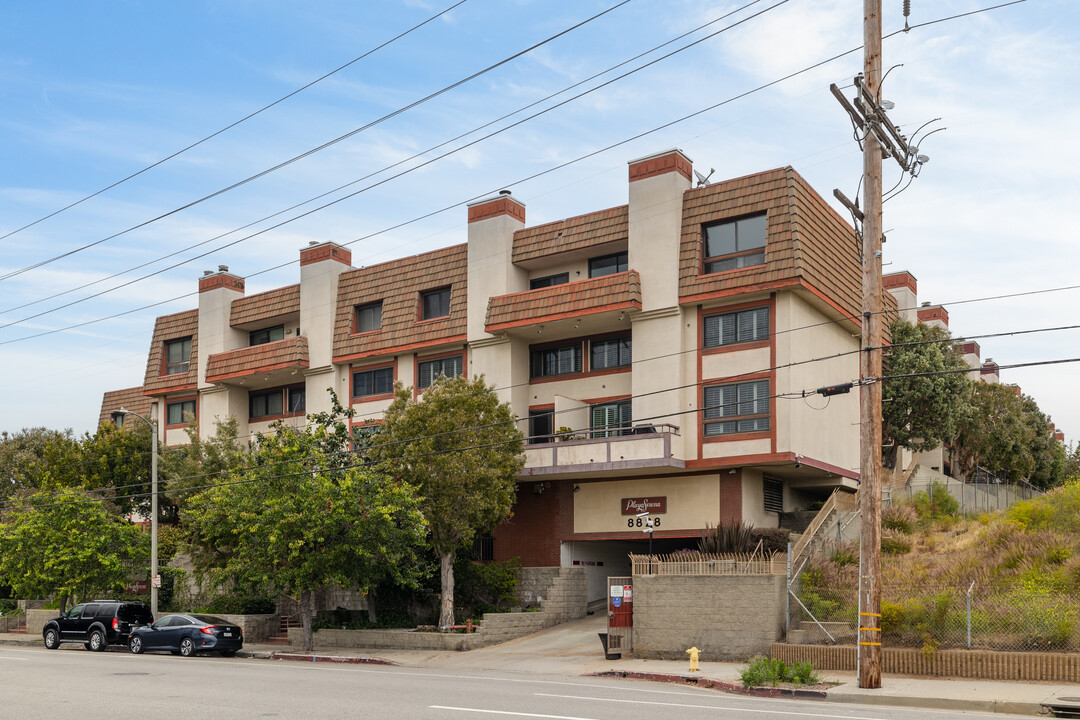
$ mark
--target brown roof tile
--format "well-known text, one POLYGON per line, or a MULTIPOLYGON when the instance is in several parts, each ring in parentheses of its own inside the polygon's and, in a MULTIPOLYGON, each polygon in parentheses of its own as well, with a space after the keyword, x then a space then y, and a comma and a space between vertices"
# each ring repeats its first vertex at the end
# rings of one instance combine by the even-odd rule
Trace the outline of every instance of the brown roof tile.
POLYGON ((98 425, 104 422, 111 422, 112 413, 121 408, 139 414, 148 419, 152 400, 145 396, 142 386, 120 390, 108 391, 104 394, 100 412, 98 425))
POLYGON ((624 205, 517 231, 514 235, 512 259, 513 263, 520 263, 541 257, 621 241, 626 242, 628 237, 628 206, 624 205))
POLYGON ((297 336, 283 340, 212 354, 207 358, 206 382, 213 382, 286 368, 309 368, 307 336, 297 336))
POLYGON ((565 317, 591 314, 610 310, 641 307, 640 279, 636 270, 620 273, 543 288, 489 298, 485 328, 488 332, 565 317))
POLYGON ((161 395, 174 390, 189 389, 197 386, 198 361, 198 310, 194 309, 157 318, 149 352, 143 388, 144 395, 161 395), (192 338, 189 370, 185 373, 165 375, 163 357, 165 341, 187 338, 192 338))
POLYGON ((230 325, 234 327, 262 321, 280 318, 300 312, 300 285, 296 284, 237 299, 232 302, 231 306, 230 325))
POLYGON ((465 340, 467 332, 467 245, 462 244, 369 267, 343 272, 339 278, 338 305, 334 336, 334 361, 371 356, 412 348, 465 340), (447 317, 430 320, 419 320, 420 292, 446 287, 451 287, 450 313, 447 317), (354 331, 354 308, 360 305, 382 300, 381 329, 357 335, 354 331))
MULTIPOLYGON (((855 232, 843 218, 791 167, 768 171, 687 191, 684 195, 682 242, 680 253, 680 293, 684 297, 801 279, 822 293, 844 313, 856 317, 861 314, 861 263, 855 232), (702 275, 702 226, 708 223, 764 211, 768 214, 765 264, 712 275, 702 275)), ((895 311, 895 300, 885 292, 885 306, 895 311)))

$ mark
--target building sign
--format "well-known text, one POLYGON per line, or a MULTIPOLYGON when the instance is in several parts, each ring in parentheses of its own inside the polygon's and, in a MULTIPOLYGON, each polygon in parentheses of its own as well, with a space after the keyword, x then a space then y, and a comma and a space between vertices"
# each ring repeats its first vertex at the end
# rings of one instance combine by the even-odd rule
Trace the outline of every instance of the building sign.
POLYGON ((622 515, 635 515, 646 512, 657 514, 666 513, 666 497, 645 497, 641 498, 623 498, 621 501, 621 509, 622 515))

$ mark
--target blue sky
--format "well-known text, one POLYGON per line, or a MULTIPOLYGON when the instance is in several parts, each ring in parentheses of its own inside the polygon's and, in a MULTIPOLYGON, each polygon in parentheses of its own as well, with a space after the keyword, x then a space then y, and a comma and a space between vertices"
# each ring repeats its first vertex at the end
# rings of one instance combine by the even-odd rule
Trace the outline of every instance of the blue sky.
MULTIPOLYGON (((704 30, 576 90, 571 95, 742 19, 746 21, 694 47, 508 131, 302 219, 124 287, 110 289, 250 234, 272 222, 210 240, 400 161, 405 164, 326 198, 325 202, 423 162, 409 157, 538 100, 740 7, 748 2, 633 0, 602 17, 447 93, 256 181, 55 262, 0 280, 0 431, 35 426, 91 430, 103 391, 141 385, 154 316, 194 307, 198 275, 222 263, 247 279, 248 294, 296 282, 298 251, 311 240, 353 243, 353 265, 362 266, 465 241, 465 209, 460 207, 387 231, 397 224, 508 186, 525 202, 530 225, 626 203, 626 160, 678 146, 717 181, 790 164, 832 203, 832 188, 856 193, 862 162, 847 119, 827 89, 830 82, 848 86, 862 64, 860 52, 527 182, 528 177, 759 87, 861 44, 861 4, 842 0, 761 0, 704 30), (104 278, 172 253, 177 256, 110 280, 104 278), (49 332, 120 313, 125 315, 71 330, 49 332)), ((0 13, 0 236, 13 231, 132 174, 297 89, 452 5, 454 0, 386 2, 60 2, 3 4, 0 13)), ((920 300, 946 303, 955 335, 995 333, 1074 324, 1080 289, 980 302, 959 301, 1080 284, 1076 272, 1077 185, 1080 4, 1070 0, 1032 1, 918 28, 886 40, 883 53, 889 73, 883 94, 897 104, 890 116, 909 132, 936 116, 943 128, 920 147, 932 159, 909 188, 885 205, 885 272, 907 269, 918 278, 920 300)), ((615 0, 467 0, 456 9, 275 107, 91 200, 0 240, 0 277, 134 227, 343 135, 502 60, 619 2, 615 0)), ((1080 390, 1075 363, 1003 371, 1003 381, 1019 383, 1074 441, 1080 431, 1080 390)), ((1080 357, 1080 332, 1068 330, 980 340, 983 357, 1010 364, 1080 357)), ((911 25, 990 7, 994 0, 913 1, 911 25)), ((901 0, 885 3, 884 32, 902 29, 901 0)), ((565 95, 489 128, 487 133, 563 99, 565 95)), ((474 135, 424 156, 424 160, 478 137, 474 135)), ((900 177, 886 164, 886 189, 900 177)))

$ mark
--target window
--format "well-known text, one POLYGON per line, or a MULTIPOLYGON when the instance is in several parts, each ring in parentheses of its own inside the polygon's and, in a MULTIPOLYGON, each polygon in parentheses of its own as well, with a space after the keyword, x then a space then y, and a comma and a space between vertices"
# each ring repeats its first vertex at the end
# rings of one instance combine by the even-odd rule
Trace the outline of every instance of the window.
POLYGON ((385 367, 376 369, 357 371, 353 373, 353 397, 357 398, 369 396, 389 394, 393 393, 394 373, 393 367, 385 367))
POLYGON ((569 283, 569 277, 568 273, 557 274, 530 280, 530 289, 538 289, 569 283))
POLYGON ((249 346, 254 346, 282 340, 284 339, 284 325, 252 331, 249 334, 249 346))
POLYGON ((629 366, 631 362, 631 337, 626 337, 592 341, 590 345, 590 370, 601 370, 629 366))
POLYGON ((288 400, 289 413, 302 413, 306 411, 306 388, 302 387, 290 388, 287 390, 288 400))
POLYGON ((438 376, 454 377, 462 375, 463 363, 463 357, 459 355, 420 362, 418 366, 418 374, 417 385, 418 389, 424 389, 432 385, 438 376))
POLYGON ((769 431, 769 380, 762 380, 743 383, 706 387, 704 391, 705 436, 712 436, 761 431, 769 431))
POLYGON ((709 225, 704 228, 705 254, 705 273, 714 273, 761 264, 765 263, 766 227, 766 214, 759 214, 735 220, 709 225))
POLYGON ((783 486, 782 482, 764 477, 763 482, 763 488, 764 502, 763 509, 767 512, 783 513, 783 486))
POLYGON ((589 277, 592 278, 628 271, 628 252, 623 252, 589 259, 589 277))
POLYGON ((769 336, 769 311, 767 307, 763 307, 735 312, 705 316, 704 321, 704 347, 716 347, 761 340, 767 340, 769 336))
POLYGON ((356 309, 356 332, 360 333, 373 331, 381 328, 382 302, 380 301, 359 306, 356 309))
POLYGON ((306 389, 302 387, 293 387, 289 388, 276 388, 268 390, 249 393, 249 419, 254 420, 261 418, 303 413, 306 409, 306 389))
POLYGON ((569 345, 536 349, 530 351, 530 377, 539 378, 578 373, 582 373, 582 346, 580 341, 569 345))
POLYGON ((196 406, 195 399, 181 401, 168 403, 166 404, 166 425, 177 425, 186 423, 185 416, 189 414, 194 415, 196 406))
POLYGON ((553 409, 546 409, 542 410, 530 410, 529 415, 529 444, 539 444, 552 442, 553 437, 553 409))
POLYGON ((590 408, 591 414, 591 437, 606 437, 629 434, 631 423, 631 401, 622 401, 595 405, 590 408))
POLYGON ((448 316, 450 313, 450 288, 443 288, 441 289, 425 292, 421 294, 422 300, 422 320, 448 316))
POLYGON ((187 373, 189 369, 189 365, 191 349, 191 338, 177 339, 165 342, 165 353, 166 359, 165 374, 168 375, 187 373))
POLYGON ((249 398, 249 418, 252 420, 267 417, 284 415, 284 395, 281 389, 276 390, 250 393, 249 398))

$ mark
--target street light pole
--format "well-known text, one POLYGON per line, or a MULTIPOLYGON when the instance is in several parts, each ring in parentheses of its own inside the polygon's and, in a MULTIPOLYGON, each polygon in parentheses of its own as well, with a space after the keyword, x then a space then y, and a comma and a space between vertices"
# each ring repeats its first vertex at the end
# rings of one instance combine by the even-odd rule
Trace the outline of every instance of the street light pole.
POLYGON ((129 414, 136 416, 145 422, 150 426, 152 434, 151 461, 151 542, 150 599, 151 613, 156 618, 158 614, 158 586, 156 582, 158 575, 158 518, 159 514, 158 483, 158 427, 156 423, 137 413, 121 408, 116 413, 123 416, 129 414))

